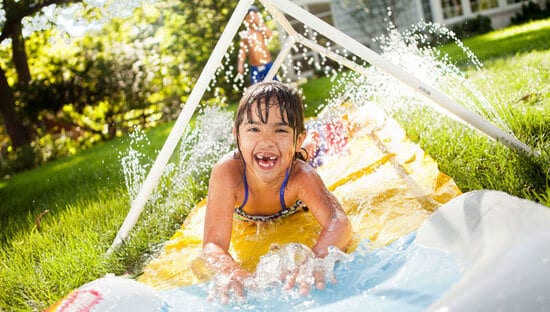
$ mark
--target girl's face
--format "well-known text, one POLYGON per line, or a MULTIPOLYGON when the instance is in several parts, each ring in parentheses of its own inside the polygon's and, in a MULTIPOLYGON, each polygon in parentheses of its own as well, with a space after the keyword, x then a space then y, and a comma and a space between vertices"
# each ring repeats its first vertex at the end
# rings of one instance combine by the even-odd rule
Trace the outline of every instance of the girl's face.
POLYGON ((291 164, 297 147, 301 146, 305 136, 300 134, 295 146, 293 128, 284 122, 287 118, 282 118, 280 111, 277 105, 270 105, 267 123, 262 123, 258 116, 257 106, 252 107, 250 123, 249 118, 245 117, 239 127, 239 136, 238 140, 242 154, 247 165, 247 170, 253 170, 257 176, 266 180, 267 182, 281 176, 291 164))

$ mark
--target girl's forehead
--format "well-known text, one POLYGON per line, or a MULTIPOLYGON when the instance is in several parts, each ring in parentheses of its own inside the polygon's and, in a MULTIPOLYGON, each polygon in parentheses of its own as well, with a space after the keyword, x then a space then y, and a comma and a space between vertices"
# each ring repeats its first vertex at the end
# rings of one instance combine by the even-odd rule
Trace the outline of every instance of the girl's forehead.
POLYGON ((266 116, 266 109, 270 110, 269 111, 267 115, 268 117, 268 121, 272 121, 273 119, 280 120, 284 119, 286 120, 287 119, 282 117, 286 117, 286 111, 285 113, 283 109, 283 115, 281 114, 281 110, 279 106, 280 105, 270 103, 270 104, 267 108, 265 105, 261 105, 258 107, 257 105, 253 105, 250 110, 250 114, 247 119, 251 119, 255 121, 260 119, 264 119, 265 118, 260 118, 260 116, 266 116))

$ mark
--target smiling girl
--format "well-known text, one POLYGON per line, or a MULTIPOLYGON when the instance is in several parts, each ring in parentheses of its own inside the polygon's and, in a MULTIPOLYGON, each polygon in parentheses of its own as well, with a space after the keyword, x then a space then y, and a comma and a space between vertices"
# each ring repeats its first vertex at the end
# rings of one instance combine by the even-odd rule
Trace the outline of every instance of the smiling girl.
MULTIPOLYGON (((280 82, 272 81, 255 84, 246 90, 239 104, 233 130, 237 145, 237 150, 223 157, 213 168, 210 179, 204 229, 203 250, 203 257, 210 268, 219 274, 223 274, 229 277, 231 281, 228 285, 238 296, 243 294, 244 280, 251 275, 234 261, 228 251, 234 222, 265 222, 279 220, 305 209, 313 215, 322 228, 316 243, 311 249, 317 258, 327 256, 329 246, 335 246, 343 250, 347 248, 352 236, 351 225, 341 206, 336 199, 327 189, 317 172, 305 161, 307 154, 302 146, 306 137, 302 102, 299 93, 280 82)), ((324 279, 320 277, 316 279, 317 288, 324 288, 324 279)), ((309 285, 299 285, 303 293, 309 292, 309 285)), ((290 279, 292 288, 294 282, 290 279)))

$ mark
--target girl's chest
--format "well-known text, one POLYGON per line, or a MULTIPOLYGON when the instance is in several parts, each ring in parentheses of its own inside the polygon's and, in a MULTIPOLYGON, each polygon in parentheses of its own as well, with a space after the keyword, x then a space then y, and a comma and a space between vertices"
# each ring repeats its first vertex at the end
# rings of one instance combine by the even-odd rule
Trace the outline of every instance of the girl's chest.
MULTIPOLYGON (((265 216, 272 215, 286 209, 298 200, 297 196, 297 192, 293 192, 288 189, 283 190, 269 191, 258 192, 249 191, 248 198, 244 206, 241 207, 243 211, 250 215, 265 216)), ((241 201, 238 201, 236 207, 241 206, 244 201, 244 196, 241 201)))

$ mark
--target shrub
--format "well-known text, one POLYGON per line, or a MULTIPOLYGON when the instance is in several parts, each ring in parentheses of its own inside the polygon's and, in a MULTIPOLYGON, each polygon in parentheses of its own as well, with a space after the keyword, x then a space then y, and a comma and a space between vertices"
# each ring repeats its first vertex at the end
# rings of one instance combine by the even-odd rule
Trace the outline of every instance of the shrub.
POLYGON ((494 30, 491 24, 491 19, 488 17, 482 15, 478 15, 473 18, 469 18, 459 23, 455 24, 450 27, 451 29, 456 35, 460 39, 464 39, 476 35, 487 33, 494 30))
POLYGON ((521 11, 511 18, 511 25, 517 25, 529 22, 529 21, 536 20, 544 19, 550 17, 550 1, 547 0, 543 10, 540 5, 536 2, 530 1, 528 3, 524 3, 521 8, 521 11))

